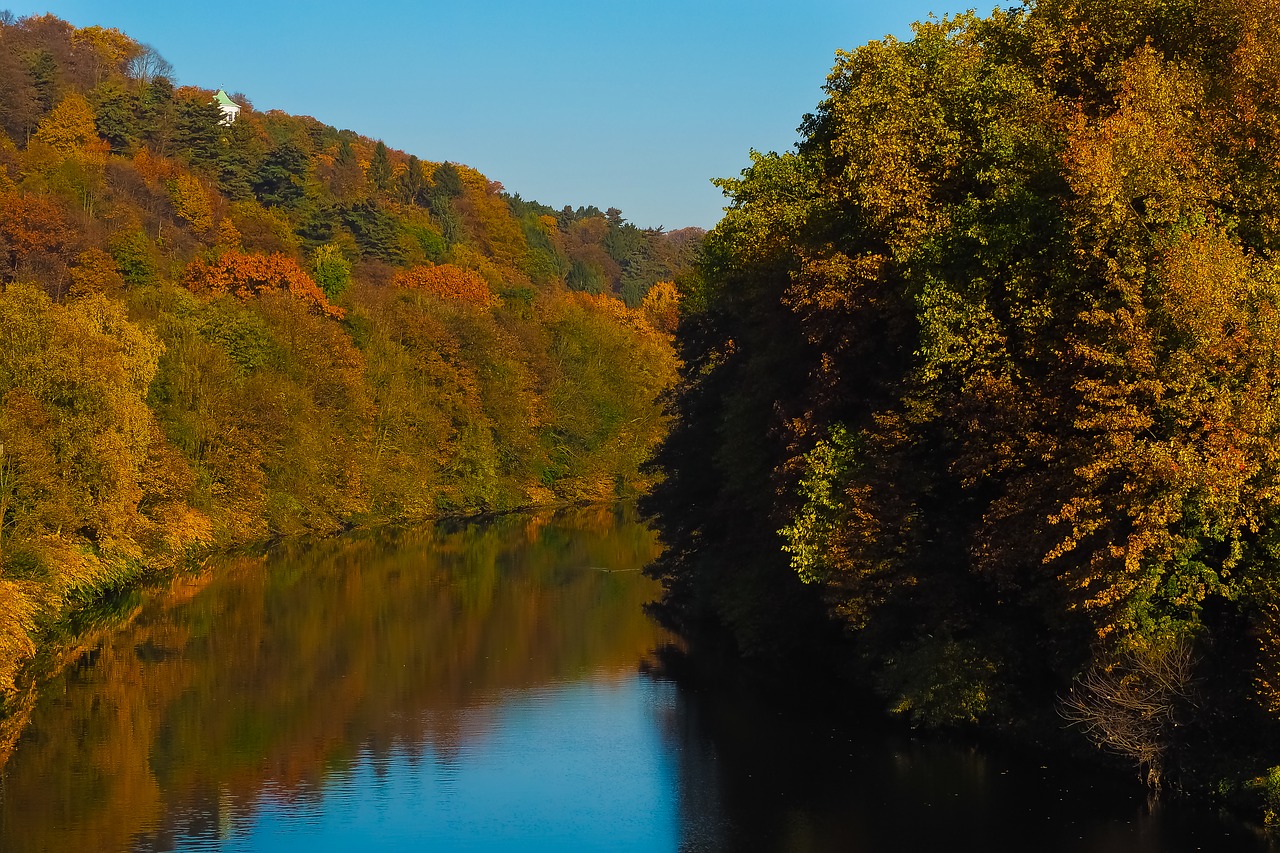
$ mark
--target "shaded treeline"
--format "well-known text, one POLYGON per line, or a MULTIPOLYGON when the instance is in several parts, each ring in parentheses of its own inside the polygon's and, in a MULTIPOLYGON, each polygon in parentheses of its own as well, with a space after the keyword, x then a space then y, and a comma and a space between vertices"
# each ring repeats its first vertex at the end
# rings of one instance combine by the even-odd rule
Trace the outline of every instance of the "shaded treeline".
POLYGON ((707 240, 704 279, 683 290, 677 343, 684 367, 670 408, 679 420, 657 456, 665 478, 647 503, 668 549, 653 571, 665 584, 664 612, 678 625, 717 624, 748 654, 787 659, 814 654, 834 629, 844 633, 843 662, 894 711, 924 725, 1062 726, 1064 721, 1137 767, 1154 787, 1170 781, 1280 800, 1275 714, 1280 707, 1280 264, 1280 6, 1273 2, 1166 0, 1097 3, 1045 0, 1010 10, 918 24, 911 41, 883 40, 838 56, 817 111, 805 118, 797 151, 755 156, 741 178, 722 182, 733 206, 707 240))

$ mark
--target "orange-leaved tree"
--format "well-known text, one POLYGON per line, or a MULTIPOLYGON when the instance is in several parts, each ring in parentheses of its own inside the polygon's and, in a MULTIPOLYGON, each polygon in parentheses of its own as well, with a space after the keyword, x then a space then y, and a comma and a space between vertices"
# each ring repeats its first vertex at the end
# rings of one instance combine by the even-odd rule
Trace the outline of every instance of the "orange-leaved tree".
POLYGON ((80 239, 79 235, 74 231, 56 200, 50 197, 25 193, 0 193, 0 282, 13 281, 20 273, 44 280, 43 272, 56 273, 64 269, 80 239))
POLYGON ((392 280, 395 285, 407 289, 419 289, 428 291, 442 298, 483 306, 492 305, 493 295, 484 279, 476 271, 447 264, 418 266, 396 273, 392 280))
POLYGON ((286 291, 296 298, 310 303, 325 315, 336 318, 345 316, 344 310, 331 304, 315 282, 294 259, 282 254, 259 255, 227 251, 214 260, 195 259, 189 264, 184 275, 184 284, 195 293, 207 292, 217 295, 228 293, 246 299, 269 291, 286 291))

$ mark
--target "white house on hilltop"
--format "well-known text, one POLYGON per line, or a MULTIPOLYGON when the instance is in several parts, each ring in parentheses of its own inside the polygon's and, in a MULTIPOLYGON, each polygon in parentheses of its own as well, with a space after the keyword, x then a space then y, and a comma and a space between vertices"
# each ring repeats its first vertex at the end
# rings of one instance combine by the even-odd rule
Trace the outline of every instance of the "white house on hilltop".
POLYGON ((219 107, 223 114, 223 118, 220 123, 224 125, 229 125, 235 122, 242 108, 231 99, 224 90, 219 89, 214 96, 214 101, 219 107))

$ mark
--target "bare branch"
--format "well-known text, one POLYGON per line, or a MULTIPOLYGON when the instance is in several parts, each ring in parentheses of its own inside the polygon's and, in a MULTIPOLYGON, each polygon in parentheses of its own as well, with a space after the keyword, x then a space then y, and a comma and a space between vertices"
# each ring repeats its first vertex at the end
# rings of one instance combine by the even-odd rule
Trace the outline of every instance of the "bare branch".
POLYGON ((1095 666, 1078 678, 1069 696, 1062 700, 1059 713, 1068 721, 1081 727, 1098 746, 1133 760, 1144 774, 1148 785, 1157 792, 1161 788, 1173 729, 1178 725, 1178 711, 1193 706, 1192 681, 1195 659, 1189 642, 1182 641, 1162 650, 1126 655, 1110 666, 1095 666))
POLYGON ((139 52, 128 61, 126 73, 133 79, 146 83, 161 77, 172 79, 174 72, 172 64, 165 60, 152 46, 143 44, 139 52))

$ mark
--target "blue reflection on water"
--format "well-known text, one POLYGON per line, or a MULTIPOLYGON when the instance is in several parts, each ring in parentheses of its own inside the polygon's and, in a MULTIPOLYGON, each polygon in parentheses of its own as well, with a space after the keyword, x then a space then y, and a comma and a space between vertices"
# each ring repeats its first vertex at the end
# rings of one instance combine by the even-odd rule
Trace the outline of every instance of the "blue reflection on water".
MULTIPOLYGON (((443 755, 431 747, 398 748, 380 757, 365 750, 350 768, 327 778, 313 803, 273 795, 269 786, 250 809, 246 826, 234 820, 217 849, 228 851, 344 851, 374 848, 381 850, 567 850, 653 851, 677 849, 676 764, 663 742, 657 717, 673 708, 676 698, 673 684, 631 676, 623 680, 593 681, 505 695, 486 706, 468 713, 470 734, 455 755, 443 755)), ((207 842, 180 850, 208 849, 207 842)))

